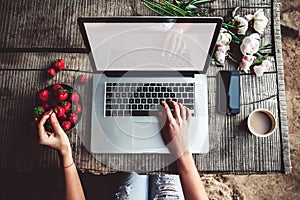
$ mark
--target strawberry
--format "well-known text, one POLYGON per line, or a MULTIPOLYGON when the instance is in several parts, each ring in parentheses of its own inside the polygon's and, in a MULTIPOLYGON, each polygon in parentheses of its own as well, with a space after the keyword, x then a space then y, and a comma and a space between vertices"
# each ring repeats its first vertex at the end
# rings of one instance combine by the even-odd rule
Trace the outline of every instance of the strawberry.
POLYGON ((61 106, 56 106, 54 109, 54 111, 57 117, 60 118, 65 118, 66 117, 65 114, 65 109, 61 106))
POLYGON ((82 112, 82 108, 80 104, 76 103, 76 104, 72 106, 72 111, 73 113, 78 114, 82 112))
POLYGON ((78 78, 80 83, 82 84, 86 84, 87 83, 87 79, 86 75, 82 74, 84 75, 80 75, 78 78))
POLYGON ((78 115, 71 113, 73 114, 70 114, 68 121, 69 119, 69 123, 70 121, 73 125, 74 124, 78 121, 78 115))
POLYGON ((40 100, 44 102, 48 101, 49 97, 49 91, 45 89, 43 90, 41 90, 38 96, 40 100))
POLYGON ((49 80, 50 79, 53 78, 56 74, 56 73, 55 69, 51 67, 51 69, 50 67, 47 71, 49 80))
POLYGON ((69 95, 67 91, 68 90, 59 90, 56 95, 57 98, 56 99, 60 102, 67 100, 69 95))
POLYGON ((72 93, 69 98, 70 100, 70 101, 74 102, 78 102, 80 98, 79 94, 78 94, 76 91, 72 93))
POLYGON ((61 124, 62 128, 66 131, 68 131, 71 127, 71 122, 69 121, 63 121, 61 124))
POLYGON ((56 58, 53 62, 52 64, 55 69, 59 71, 63 69, 64 69, 65 66, 64 61, 64 60, 60 58, 56 58))
POLYGON ((34 112, 35 116, 39 116, 43 114, 45 111, 44 107, 40 106, 38 106, 34 108, 34 112))
POLYGON ((71 103, 67 101, 62 101, 64 102, 61 102, 62 107, 64 108, 66 113, 70 111, 72 106, 72 104, 71 103))
POLYGON ((55 93, 60 90, 63 90, 63 86, 62 86, 59 84, 54 84, 52 87, 53 92, 55 93))

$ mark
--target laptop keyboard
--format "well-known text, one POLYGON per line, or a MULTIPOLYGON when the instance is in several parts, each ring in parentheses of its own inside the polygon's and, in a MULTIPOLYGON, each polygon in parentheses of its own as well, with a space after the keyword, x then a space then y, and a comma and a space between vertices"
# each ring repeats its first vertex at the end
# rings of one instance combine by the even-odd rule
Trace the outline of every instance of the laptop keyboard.
POLYGON ((192 115, 194 115, 194 83, 105 83, 105 117, 118 116, 157 116, 157 112, 162 109, 161 105, 160 105, 162 101, 167 101, 172 100, 181 103, 187 107, 191 110, 192 115))

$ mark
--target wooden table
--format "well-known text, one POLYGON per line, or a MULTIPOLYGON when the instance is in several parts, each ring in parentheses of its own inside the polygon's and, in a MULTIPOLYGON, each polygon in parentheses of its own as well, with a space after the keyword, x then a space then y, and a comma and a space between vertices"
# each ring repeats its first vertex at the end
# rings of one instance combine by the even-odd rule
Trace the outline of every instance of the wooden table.
MULTIPOLYGON (((57 152, 37 144, 37 135, 31 130, 30 125, 35 94, 37 90, 54 83, 64 83, 72 85, 77 76, 83 73, 92 78, 91 67, 77 24, 77 18, 81 16, 107 16, 154 15, 137 0, 94 0, 86 1, 18 0, 0 1, 0 108, 0 170, 32 170, 38 168, 54 168, 59 167, 59 158, 57 152), (49 67, 51 60, 57 57, 63 57, 68 67, 49 82, 45 75, 45 70, 49 67)), ((253 13, 259 8, 263 9, 270 22, 262 42, 273 45, 270 58, 274 65, 271 71, 259 78, 252 74, 241 74, 241 113, 233 117, 220 116, 215 114, 216 74, 220 69, 236 70, 235 66, 226 65, 223 69, 211 65, 208 74, 209 91, 210 129, 210 153, 201 155, 193 155, 199 172, 215 172, 241 174, 277 172, 284 173, 291 173, 284 80, 281 43, 279 7, 279 0, 223 1, 217 1, 201 5, 203 8, 207 8, 210 16, 227 16, 235 7, 240 6, 241 15, 253 13), (251 111, 256 108, 266 108, 270 110, 276 115, 278 124, 275 134, 267 138, 257 138, 250 134, 244 121, 251 111)), ((79 169, 105 173, 113 172, 117 169, 125 171, 135 170, 142 172, 158 171, 175 172, 176 168, 172 165, 164 167, 170 157, 165 155, 151 154, 136 154, 132 155, 114 154, 91 155, 81 144, 80 134, 84 132, 86 120, 84 115, 77 128, 68 133, 72 144, 74 159, 79 169), (105 164, 106 163, 117 168, 112 168, 105 164)))

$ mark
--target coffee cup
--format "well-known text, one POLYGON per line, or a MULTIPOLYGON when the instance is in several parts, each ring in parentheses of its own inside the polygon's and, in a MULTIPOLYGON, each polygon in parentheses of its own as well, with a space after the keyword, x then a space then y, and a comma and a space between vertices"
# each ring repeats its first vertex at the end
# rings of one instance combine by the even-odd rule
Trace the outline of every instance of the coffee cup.
POLYGON ((269 111, 265 109, 257 109, 253 111, 252 111, 248 117, 247 124, 249 129, 252 134, 258 137, 266 137, 271 135, 275 131, 276 127, 276 120, 273 114, 269 111))

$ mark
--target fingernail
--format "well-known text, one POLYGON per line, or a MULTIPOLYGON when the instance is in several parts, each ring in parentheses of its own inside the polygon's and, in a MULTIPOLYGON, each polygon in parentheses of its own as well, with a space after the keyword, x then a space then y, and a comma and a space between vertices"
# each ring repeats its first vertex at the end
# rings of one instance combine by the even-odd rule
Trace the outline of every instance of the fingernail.
POLYGON ((45 113, 46 115, 50 115, 53 111, 54 110, 50 110, 45 113))
POLYGON ((54 111, 52 114, 51 112, 51 118, 54 119, 55 119, 56 115, 55 117, 54 111))

